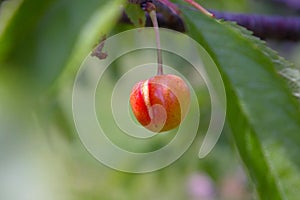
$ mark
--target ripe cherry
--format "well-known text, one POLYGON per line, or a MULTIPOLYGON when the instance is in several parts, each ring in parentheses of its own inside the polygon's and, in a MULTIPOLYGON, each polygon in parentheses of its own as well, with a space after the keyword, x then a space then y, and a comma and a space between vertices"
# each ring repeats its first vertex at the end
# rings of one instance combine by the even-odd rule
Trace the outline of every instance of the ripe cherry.
POLYGON ((170 130, 178 126, 182 121, 188 112, 190 103, 190 94, 188 86, 180 77, 169 74, 163 74, 162 57, 162 52, 160 46, 159 29, 156 16, 155 5, 150 2, 146 2, 145 9, 148 13, 152 21, 156 37, 158 65, 157 75, 147 80, 138 82, 133 88, 130 95, 130 102, 133 113, 139 122, 148 129, 154 132, 161 132, 170 130))
POLYGON ((147 80, 141 81, 134 86, 130 95, 130 102, 132 110, 135 116, 140 123, 146 128, 154 132, 161 132, 170 130, 177 127, 182 121, 186 115, 189 109, 190 101, 190 94, 189 89, 186 83, 179 77, 174 75, 168 74, 163 75, 158 75, 151 78, 147 80))

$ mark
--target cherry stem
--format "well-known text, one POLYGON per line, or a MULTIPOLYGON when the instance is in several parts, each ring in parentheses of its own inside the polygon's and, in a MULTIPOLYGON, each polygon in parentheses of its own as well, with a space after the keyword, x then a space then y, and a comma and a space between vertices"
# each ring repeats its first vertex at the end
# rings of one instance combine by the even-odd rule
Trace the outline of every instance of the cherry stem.
POLYGON ((162 56, 161 46, 160 39, 159 28, 156 13, 156 8, 154 4, 149 2, 147 2, 146 9, 150 17, 153 24, 153 26, 155 33, 156 38, 157 54, 157 63, 158 61, 157 75, 162 75, 163 73, 162 56))
POLYGON ((209 11, 204 8, 199 4, 193 0, 183 0, 188 3, 194 7, 199 10, 203 13, 211 17, 214 17, 214 14, 210 13, 209 11))

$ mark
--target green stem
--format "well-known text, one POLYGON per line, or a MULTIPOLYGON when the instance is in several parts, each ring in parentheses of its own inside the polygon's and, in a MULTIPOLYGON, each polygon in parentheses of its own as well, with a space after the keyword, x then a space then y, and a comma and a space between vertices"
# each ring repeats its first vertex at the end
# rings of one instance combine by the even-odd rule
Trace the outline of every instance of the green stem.
POLYGON ((160 39, 159 28, 156 14, 155 7, 152 3, 148 3, 153 5, 149 5, 147 10, 151 19, 151 20, 153 24, 154 29, 156 38, 157 54, 157 59, 158 66, 157 71, 157 75, 162 75, 163 73, 162 56, 161 46, 160 39))

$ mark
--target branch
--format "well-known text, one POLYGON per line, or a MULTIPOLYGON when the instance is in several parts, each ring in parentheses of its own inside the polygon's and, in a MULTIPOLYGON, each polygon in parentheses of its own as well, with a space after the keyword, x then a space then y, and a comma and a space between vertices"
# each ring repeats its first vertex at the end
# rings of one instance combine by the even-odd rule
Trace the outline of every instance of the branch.
POLYGON ((287 7, 288 7, 294 10, 298 10, 299 12, 300 8, 300 1, 298 0, 271 0, 275 3, 276 3, 284 5, 287 7))
MULTIPOLYGON (((247 14, 238 14, 230 13, 215 11, 211 11, 217 19, 223 19, 229 21, 234 21, 238 24, 244 27, 253 32, 254 35, 263 39, 289 40, 294 41, 300 41, 300 17, 294 17, 272 16, 265 15, 247 14)), ((161 27, 167 28, 182 32, 186 31, 184 23, 181 17, 177 15, 170 13, 167 16, 166 13, 158 13, 158 22, 161 27)), ((123 14, 120 22, 130 23, 130 21, 126 15, 127 14, 123 14)), ((147 16, 146 26, 151 26, 151 19, 147 16)))
MULTIPOLYGON (((157 13, 157 19, 160 27, 165 28, 166 28, 181 32, 185 32, 185 26, 183 21, 179 16, 175 15, 169 15, 167 18, 166 15, 159 13, 157 13)), ((119 21, 121 23, 132 24, 130 20, 124 11, 123 14, 119 21)), ((146 15, 147 17, 145 26, 148 27, 152 26, 152 23, 150 18, 147 13, 146 15)))
POLYGON ((266 15, 244 14, 237 14, 220 12, 214 11, 216 18, 230 21, 234 21, 238 24, 252 31, 254 35, 258 36, 262 39, 270 39, 285 40, 300 41, 300 17, 293 17, 271 16, 266 15))

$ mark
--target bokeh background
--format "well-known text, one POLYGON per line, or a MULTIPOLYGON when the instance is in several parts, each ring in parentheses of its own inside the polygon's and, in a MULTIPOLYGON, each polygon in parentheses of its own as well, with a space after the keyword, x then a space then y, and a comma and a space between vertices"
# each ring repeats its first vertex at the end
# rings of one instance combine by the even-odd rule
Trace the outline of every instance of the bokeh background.
MULTIPOLYGON (((180 200, 184 199, 195 200, 239 200, 256 199, 255 192, 237 152, 235 148, 229 127, 226 125, 219 141, 211 153, 204 159, 199 159, 197 155, 205 127, 200 127, 196 139, 188 151, 176 162, 170 166, 155 172, 144 174, 132 174, 115 171, 103 165, 91 156, 80 141, 75 128, 72 116, 72 88, 76 73, 83 59, 91 49, 101 38, 101 33, 109 30, 111 35, 133 27, 127 24, 112 23, 110 19, 117 21, 119 7, 114 5, 113 1, 95 0, 84 1, 52 0, 39 1, 35 0, 9 0, 1 1, 0 16, 0 200, 53 200, 83 199, 96 200, 132 200, 139 199, 180 200)), ((200 2, 207 8, 223 11, 277 15, 299 15, 299 11, 288 8, 269 0, 260 1, 256 0, 209 0, 200 2)), ((300 44, 294 41, 267 41, 268 45, 278 51, 283 56, 298 66, 300 65, 300 44)), ((125 61, 120 60, 112 65, 107 72, 106 79, 106 86, 99 95, 107 95, 120 75, 125 61)), ((201 84, 193 84, 201 105, 202 121, 208 121, 210 116, 210 104, 207 92, 201 84)), ((193 73, 185 72, 187 79, 193 79, 193 73)), ((97 105, 100 112, 108 108, 102 105, 97 105)), ((163 139, 157 141, 157 147, 165 143, 163 139)), ((188 69, 178 69, 183 71, 188 69)))

